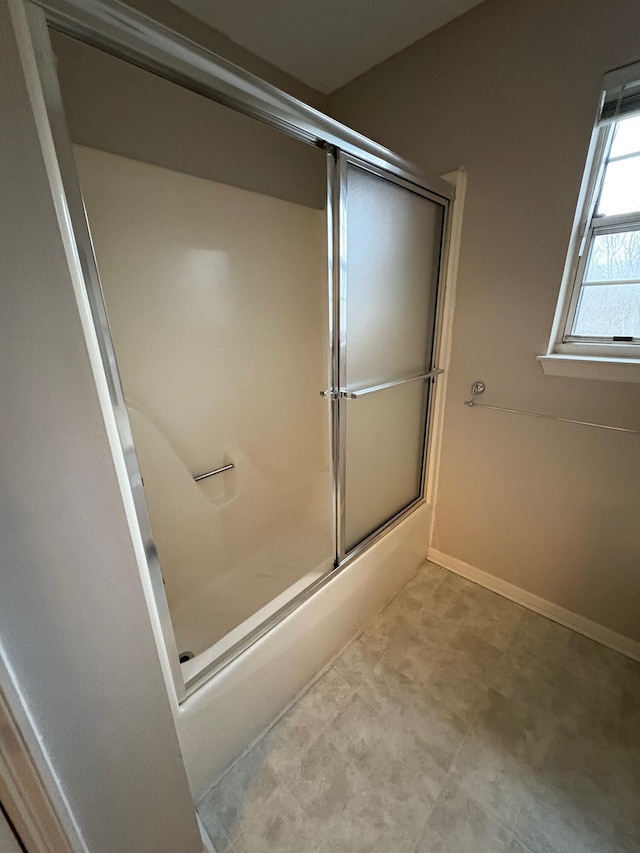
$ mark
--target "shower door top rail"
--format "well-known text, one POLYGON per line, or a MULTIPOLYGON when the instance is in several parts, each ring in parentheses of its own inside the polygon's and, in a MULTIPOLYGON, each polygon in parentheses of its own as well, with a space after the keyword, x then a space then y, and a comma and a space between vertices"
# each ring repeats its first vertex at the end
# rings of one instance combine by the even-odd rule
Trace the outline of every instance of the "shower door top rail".
POLYGON ((418 168, 388 149, 205 48, 173 31, 144 14, 116 0, 33 0, 45 13, 48 25, 55 30, 96 47, 201 95, 275 127, 308 143, 320 146, 333 146, 431 191, 445 199, 452 199, 455 192, 453 186, 444 180, 424 177, 418 168))

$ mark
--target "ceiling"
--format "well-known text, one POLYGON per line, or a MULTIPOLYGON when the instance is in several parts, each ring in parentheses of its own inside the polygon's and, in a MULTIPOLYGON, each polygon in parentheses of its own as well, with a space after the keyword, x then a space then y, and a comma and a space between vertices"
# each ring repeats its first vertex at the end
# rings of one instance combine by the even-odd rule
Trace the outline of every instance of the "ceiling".
POLYGON ((325 0, 321 2, 306 0, 172 0, 175 4, 223 33, 235 42, 311 87, 325 94, 331 92, 478 4, 482 0, 325 0))

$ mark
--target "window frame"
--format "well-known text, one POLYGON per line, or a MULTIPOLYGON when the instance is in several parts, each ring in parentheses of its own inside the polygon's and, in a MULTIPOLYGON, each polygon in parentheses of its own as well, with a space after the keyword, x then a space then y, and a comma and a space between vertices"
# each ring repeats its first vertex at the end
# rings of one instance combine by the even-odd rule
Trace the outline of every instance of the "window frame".
MULTIPOLYGON (((640 336, 630 341, 616 341, 611 337, 590 337, 572 334, 580 298, 584 285, 583 280, 595 237, 602 234, 640 228, 640 210, 629 213, 597 216, 596 211, 602 188, 617 121, 616 117, 603 121, 599 115, 594 127, 587 157, 562 279, 561 288, 547 353, 538 358, 547 374, 640 382, 640 336), (581 368, 580 361, 586 366, 581 368)), ((621 115, 619 121, 632 116, 621 115)), ((625 286, 613 282, 611 286, 625 286)))
MULTIPOLYGON (((586 348, 594 355, 616 355, 640 358, 640 337, 634 337, 633 342, 615 341, 613 337, 576 335, 572 333, 583 288, 594 285, 583 281, 595 238, 600 235, 640 229, 640 210, 627 213, 597 216, 596 209, 601 193, 617 122, 613 121, 594 128, 595 141, 593 155, 585 170, 587 189, 579 220, 577 239, 574 243, 571 261, 570 286, 571 290, 564 319, 561 338, 556 347, 556 351, 576 354, 584 352, 586 348)), ((609 286, 624 286, 612 282, 609 286)))

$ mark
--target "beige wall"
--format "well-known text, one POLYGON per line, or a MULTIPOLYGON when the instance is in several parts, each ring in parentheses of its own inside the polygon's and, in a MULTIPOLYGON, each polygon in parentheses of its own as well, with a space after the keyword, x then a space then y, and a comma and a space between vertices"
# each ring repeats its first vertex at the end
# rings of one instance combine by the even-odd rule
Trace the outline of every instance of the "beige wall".
POLYGON ((2 435, 0 449, 0 675, 2 689, 73 842, 74 852, 196 853, 202 849, 153 628, 147 609, 149 585, 139 571, 143 545, 131 524, 132 506, 126 491, 124 458, 116 448, 115 423, 109 406, 107 385, 99 367, 99 352, 65 226, 62 191, 45 122, 20 4, 0 3, 0 253, 0 340, 2 435))
POLYGON ((202 46, 297 98, 321 109, 324 101, 324 95, 237 44, 224 34, 191 15, 168 0, 128 0, 127 5, 202 46))
POLYGON ((52 38, 68 128, 73 142, 205 178, 319 208, 324 208, 326 191, 325 164, 317 149, 285 135, 268 126, 98 50, 53 32, 52 38))
POLYGON ((481 379, 488 383, 483 402, 640 429, 640 386, 632 384, 546 377, 535 359, 547 346, 580 182, 603 75, 607 70, 640 58, 640 6, 633 0, 571 2, 567 0, 489 0, 329 97, 330 110, 337 117, 420 164, 429 174, 441 174, 465 163, 469 179, 462 241, 452 359, 433 547, 628 636, 640 639, 640 439, 635 436, 463 407, 472 380, 481 379))

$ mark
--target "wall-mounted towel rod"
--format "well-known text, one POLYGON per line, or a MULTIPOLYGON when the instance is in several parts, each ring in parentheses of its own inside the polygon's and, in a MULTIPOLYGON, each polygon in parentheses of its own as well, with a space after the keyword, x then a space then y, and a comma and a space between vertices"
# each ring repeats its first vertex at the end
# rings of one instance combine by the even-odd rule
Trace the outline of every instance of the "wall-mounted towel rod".
POLYGON ((197 482, 232 469, 235 467, 233 463, 230 463, 213 470, 209 472, 204 473, 200 475, 194 476, 194 481, 197 482))
POLYGON ((587 426, 607 430, 640 435, 640 430, 637 430, 591 422, 583 421, 551 415, 484 404, 477 403, 475 398, 485 392, 486 387, 485 383, 481 381, 475 381, 471 387, 471 399, 464 401, 464 406, 488 409, 561 422, 587 426))

